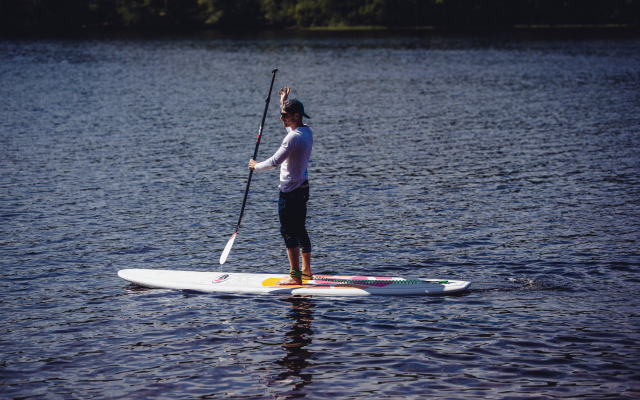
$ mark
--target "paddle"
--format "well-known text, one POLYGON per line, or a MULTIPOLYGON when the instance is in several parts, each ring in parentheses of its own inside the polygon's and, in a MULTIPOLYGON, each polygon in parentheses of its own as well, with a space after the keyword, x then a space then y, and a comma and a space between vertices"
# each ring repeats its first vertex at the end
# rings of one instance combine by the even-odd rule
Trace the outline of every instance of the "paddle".
MULTIPOLYGON (((249 188, 253 172, 253 170, 250 170, 249 177, 247 183, 242 206, 235 232, 229 240, 220 258, 220 264, 224 264, 231 250, 231 248, 240 228, 242 218, 247 200, 248 196, 249 188)), ((273 69, 271 82, 266 101, 264 112, 260 126, 254 153, 253 160, 257 159, 258 150, 266 117, 276 73, 279 69, 273 69)))

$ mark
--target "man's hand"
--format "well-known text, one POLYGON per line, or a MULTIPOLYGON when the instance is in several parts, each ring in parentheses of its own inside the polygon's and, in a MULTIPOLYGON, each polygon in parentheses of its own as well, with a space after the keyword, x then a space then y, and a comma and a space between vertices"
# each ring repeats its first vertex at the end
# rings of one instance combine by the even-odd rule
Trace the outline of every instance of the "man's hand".
POLYGON ((290 88, 288 87, 284 87, 286 88, 281 88, 278 92, 281 98, 280 99, 281 107, 287 99, 290 91, 290 88))
POLYGON ((255 160, 251 159, 250 160, 248 167, 251 170, 255 170, 255 166, 257 163, 255 160))

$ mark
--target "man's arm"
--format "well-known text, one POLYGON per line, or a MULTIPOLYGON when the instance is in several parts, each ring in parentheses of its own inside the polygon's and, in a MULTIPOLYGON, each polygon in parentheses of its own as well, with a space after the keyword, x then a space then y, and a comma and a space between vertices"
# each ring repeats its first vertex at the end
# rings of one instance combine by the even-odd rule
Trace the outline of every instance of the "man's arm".
POLYGON ((249 163, 249 169, 256 170, 257 164, 263 164, 259 171, 265 171, 276 168, 282 164, 289 156, 294 150, 296 146, 295 143, 295 137, 291 136, 286 136, 280 148, 268 159, 260 163, 256 162, 255 160, 251 159, 249 163))
POLYGON ((284 87, 286 88, 281 88, 278 92, 281 98, 280 97, 281 108, 284 104, 284 103, 287 99, 290 92, 290 88, 288 87, 284 87))

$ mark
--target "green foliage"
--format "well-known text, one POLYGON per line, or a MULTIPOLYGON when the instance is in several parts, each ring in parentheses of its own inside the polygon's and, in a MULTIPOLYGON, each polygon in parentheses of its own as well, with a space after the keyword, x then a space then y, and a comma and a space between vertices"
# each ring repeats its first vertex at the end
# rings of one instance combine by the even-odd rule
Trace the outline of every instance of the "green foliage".
POLYGON ((105 0, 92 0, 95 1, 101 1, 105 3, 115 3, 115 18, 114 24, 120 24, 131 27, 167 28, 172 27, 181 28, 188 27, 192 24, 200 24, 202 19, 201 14, 201 8, 198 0, 113 0, 109 1, 105 0))
POLYGON ((345 27, 354 26, 415 27, 428 26, 459 29, 482 27, 510 27, 522 25, 568 25, 629 24, 637 27, 640 20, 640 0, 379 0, 0 0, 0 23, 5 30, 34 28, 48 30, 103 26, 170 29, 177 28, 255 29, 291 27, 345 27))
POLYGON ((199 5, 201 6, 204 25, 224 29, 243 29, 256 28, 261 15, 261 6, 259 0, 198 0, 199 5))

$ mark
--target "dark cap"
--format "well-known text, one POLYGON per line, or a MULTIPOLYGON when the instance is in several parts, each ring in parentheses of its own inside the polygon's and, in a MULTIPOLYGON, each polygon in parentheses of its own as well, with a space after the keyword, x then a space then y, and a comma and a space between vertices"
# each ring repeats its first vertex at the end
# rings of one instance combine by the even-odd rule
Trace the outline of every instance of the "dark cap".
POLYGON ((282 107, 282 111, 287 113, 291 113, 293 114, 298 113, 307 118, 312 118, 305 114, 305 113, 303 104, 300 101, 296 99, 292 99, 290 100, 286 100, 283 105, 282 107))

